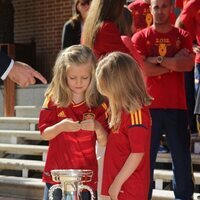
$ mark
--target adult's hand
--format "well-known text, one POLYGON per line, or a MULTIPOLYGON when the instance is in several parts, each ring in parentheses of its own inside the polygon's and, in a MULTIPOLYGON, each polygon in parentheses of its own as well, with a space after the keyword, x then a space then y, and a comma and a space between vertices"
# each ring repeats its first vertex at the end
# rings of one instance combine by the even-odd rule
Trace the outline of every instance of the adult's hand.
POLYGON ((46 84, 47 82, 47 81, 39 72, 35 70, 30 66, 25 63, 16 61, 15 60, 13 68, 11 70, 8 75, 11 80, 18 84, 22 87, 27 87, 31 84, 35 84, 37 78, 38 79, 43 83, 46 84))

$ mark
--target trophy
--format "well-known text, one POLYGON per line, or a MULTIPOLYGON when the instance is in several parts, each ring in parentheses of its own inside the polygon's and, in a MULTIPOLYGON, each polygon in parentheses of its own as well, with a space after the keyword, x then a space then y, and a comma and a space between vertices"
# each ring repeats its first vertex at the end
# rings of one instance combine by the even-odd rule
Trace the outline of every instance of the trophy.
POLYGON ((92 170, 76 170, 71 169, 67 170, 52 170, 51 173, 53 181, 58 182, 60 182, 60 184, 53 185, 50 189, 49 192, 49 199, 52 200, 53 200, 53 194, 55 189, 61 189, 62 193, 62 200, 81 200, 81 191, 86 189, 87 190, 90 192, 91 196, 91 200, 95 200, 94 194, 92 190, 93 189, 88 186, 82 184, 86 182, 90 182, 92 180, 93 172, 92 170))

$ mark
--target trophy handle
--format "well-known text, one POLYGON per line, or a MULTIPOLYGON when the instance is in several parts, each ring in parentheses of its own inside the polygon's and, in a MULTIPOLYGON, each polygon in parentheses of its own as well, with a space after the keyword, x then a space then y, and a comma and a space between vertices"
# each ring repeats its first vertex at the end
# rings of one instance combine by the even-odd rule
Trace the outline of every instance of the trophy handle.
MULTIPOLYGON (((53 194, 54 190, 59 189, 63 190, 62 189, 62 188, 60 184, 55 184, 57 185, 53 185, 49 190, 49 200, 53 200, 53 194)), ((63 196, 62 199, 63 200, 64 200, 64 195, 61 196, 63 196)))
POLYGON ((92 188, 86 185, 82 185, 82 184, 78 186, 78 191, 81 190, 85 189, 89 191, 91 195, 91 200, 95 200, 95 198, 92 188))

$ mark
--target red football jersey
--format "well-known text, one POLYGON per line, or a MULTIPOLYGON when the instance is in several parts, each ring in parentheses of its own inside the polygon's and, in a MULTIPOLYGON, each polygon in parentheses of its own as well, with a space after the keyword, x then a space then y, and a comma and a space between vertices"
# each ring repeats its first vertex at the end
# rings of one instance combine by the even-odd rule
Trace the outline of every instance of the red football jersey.
MULTIPOLYGON (((183 9, 180 15, 180 19, 181 21, 184 25, 186 29, 186 30, 190 32, 193 38, 193 40, 197 40, 197 43, 200 47, 200 1, 198 0, 190 0, 183 9)), ((196 62, 199 63, 200 63, 200 54, 197 54, 196 57, 196 62)))
POLYGON ((102 195, 109 195, 108 192, 110 186, 128 158, 131 153, 144 153, 144 156, 140 163, 136 169, 130 177, 126 180, 122 186, 121 191, 118 196, 118 200, 144 200, 148 199, 148 195, 150 179, 150 149, 151 127, 151 119, 149 111, 146 107, 142 109, 135 112, 128 113, 126 112, 122 112, 121 117, 121 123, 118 131, 113 132, 112 129, 108 137, 108 142, 106 148, 104 162, 103 174, 102 187, 102 195))
MULTIPOLYGON (((93 170, 93 175, 92 182, 86 184, 92 187, 95 192, 97 189, 97 182, 98 178, 97 175, 98 171, 97 160, 95 151, 96 139, 96 135, 94 131, 89 131, 81 130, 76 132, 62 132, 57 136, 53 139, 49 141, 49 147, 45 166, 43 174, 43 181, 48 183, 55 184, 52 180, 50 173, 51 170, 58 169, 88 169, 93 170)), ((98 121, 106 128, 107 126, 107 116, 106 112, 107 106, 105 103, 97 107, 89 109, 85 102, 78 104, 72 104, 67 107, 58 107, 50 101, 45 108, 42 109, 40 113, 39 128, 41 135, 46 128, 55 124, 56 124, 66 118, 70 118, 74 121, 83 121, 81 120, 92 118, 98 121)))
MULTIPOLYGON (((183 30, 174 27, 167 33, 160 33, 155 31, 153 27, 149 27, 135 34, 132 38, 133 44, 140 54, 146 57, 153 57, 160 56, 173 57, 179 50, 184 48, 188 49, 192 52, 192 39, 189 33, 183 30)), ((170 72, 163 75, 147 77, 146 76, 147 84, 150 95, 154 97, 154 101, 152 103, 150 107, 152 108, 181 109, 186 109, 185 87, 184 80, 184 72, 170 72)))

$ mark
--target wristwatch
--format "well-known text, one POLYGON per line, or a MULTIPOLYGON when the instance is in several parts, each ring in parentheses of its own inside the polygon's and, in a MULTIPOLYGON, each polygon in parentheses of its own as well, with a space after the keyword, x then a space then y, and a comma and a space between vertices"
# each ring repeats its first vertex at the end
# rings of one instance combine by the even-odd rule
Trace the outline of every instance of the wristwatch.
POLYGON ((163 61, 164 57, 162 56, 158 56, 156 62, 157 60, 157 64, 160 65, 163 61))

